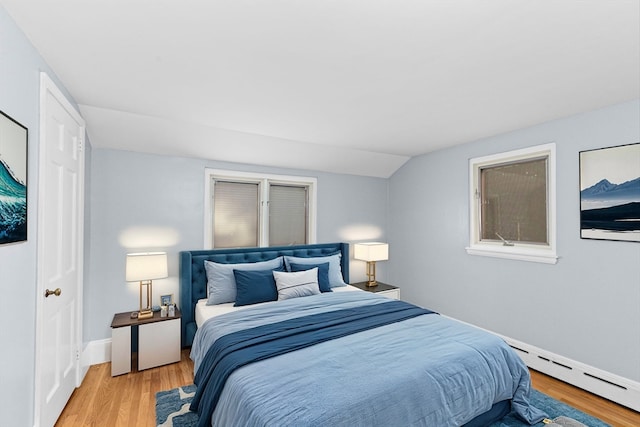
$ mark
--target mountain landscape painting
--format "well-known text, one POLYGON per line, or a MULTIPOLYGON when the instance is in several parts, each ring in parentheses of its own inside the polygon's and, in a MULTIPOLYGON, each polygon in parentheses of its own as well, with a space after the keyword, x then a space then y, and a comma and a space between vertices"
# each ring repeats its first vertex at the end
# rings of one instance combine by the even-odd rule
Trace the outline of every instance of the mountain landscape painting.
POLYGON ((26 183, 27 173, 27 129, 13 120, 4 113, 0 112, 0 244, 19 242, 27 239, 27 187, 26 183))
POLYGON ((580 152, 580 219, 581 237, 589 239, 614 240, 640 242, 640 143, 580 152))

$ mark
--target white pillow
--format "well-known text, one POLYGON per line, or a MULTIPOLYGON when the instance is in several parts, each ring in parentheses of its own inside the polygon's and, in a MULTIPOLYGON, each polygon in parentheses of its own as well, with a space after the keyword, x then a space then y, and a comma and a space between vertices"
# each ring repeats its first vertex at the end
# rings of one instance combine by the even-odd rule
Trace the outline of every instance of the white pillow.
POLYGON ((341 253, 337 253, 329 256, 311 257, 304 257, 286 256, 284 257, 287 270, 291 271, 290 265, 291 263, 300 264, 316 264, 329 263, 329 270, 328 277, 331 288, 343 286, 347 285, 344 281, 342 274, 341 263, 341 253))
POLYGON ((276 287, 278 292, 278 300, 282 300, 319 294, 320 292, 318 281, 318 267, 312 269, 298 272, 287 272, 273 271, 274 278, 276 283, 276 287))

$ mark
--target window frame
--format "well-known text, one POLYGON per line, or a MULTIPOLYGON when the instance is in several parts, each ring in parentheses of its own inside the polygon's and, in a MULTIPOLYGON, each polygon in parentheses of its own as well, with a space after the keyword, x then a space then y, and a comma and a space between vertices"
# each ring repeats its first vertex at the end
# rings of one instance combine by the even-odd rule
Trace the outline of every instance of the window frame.
POLYGON ((213 188, 211 184, 213 179, 255 183, 259 184, 259 189, 261 204, 259 214, 259 234, 258 243, 259 247, 268 247, 269 237, 269 229, 268 225, 269 211, 268 203, 263 203, 269 200, 269 184, 297 186, 306 186, 308 190, 308 244, 316 244, 317 228, 317 177, 308 177, 261 173, 205 168, 204 181, 205 186, 204 215, 204 249, 214 249, 213 232, 213 188))
POLYGON ((558 259, 556 247, 556 148, 555 142, 541 145, 469 159, 469 246, 465 248, 467 254, 552 264, 556 264, 558 259), (543 158, 547 158, 547 226, 548 244, 538 244, 518 242, 512 242, 507 246, 504 242, 481 240, 480 233, 481 216, 480 177, 480 171, 484 168, 543 158))

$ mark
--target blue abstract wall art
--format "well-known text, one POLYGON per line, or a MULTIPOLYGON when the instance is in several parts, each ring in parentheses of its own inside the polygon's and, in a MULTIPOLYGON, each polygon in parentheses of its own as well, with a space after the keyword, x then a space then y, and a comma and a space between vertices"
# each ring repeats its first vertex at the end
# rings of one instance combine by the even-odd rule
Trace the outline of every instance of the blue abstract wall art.
POLYGON ((27 129, 4 113, 0 111, 0 244, 27 241, 27 167, 28 133, 27 129))
POLYGON ((612 240, 640 242, 640 143, 624 145, 580 152, 580 218, 581 238, 590 239, 612 240))

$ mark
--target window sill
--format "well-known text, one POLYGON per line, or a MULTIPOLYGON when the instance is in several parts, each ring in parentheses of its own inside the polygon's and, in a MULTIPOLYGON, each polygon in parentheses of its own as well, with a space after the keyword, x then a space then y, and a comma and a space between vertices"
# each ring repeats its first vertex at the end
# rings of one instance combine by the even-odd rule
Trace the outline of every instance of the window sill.
POLYGON ((469 255, 487 256, 491 257, 541 263, 552 264, 557 264, 558 257, 555 253, 549 250, 538 250, 520 247, 490 246, 472 246, 464 248, 469 255))

